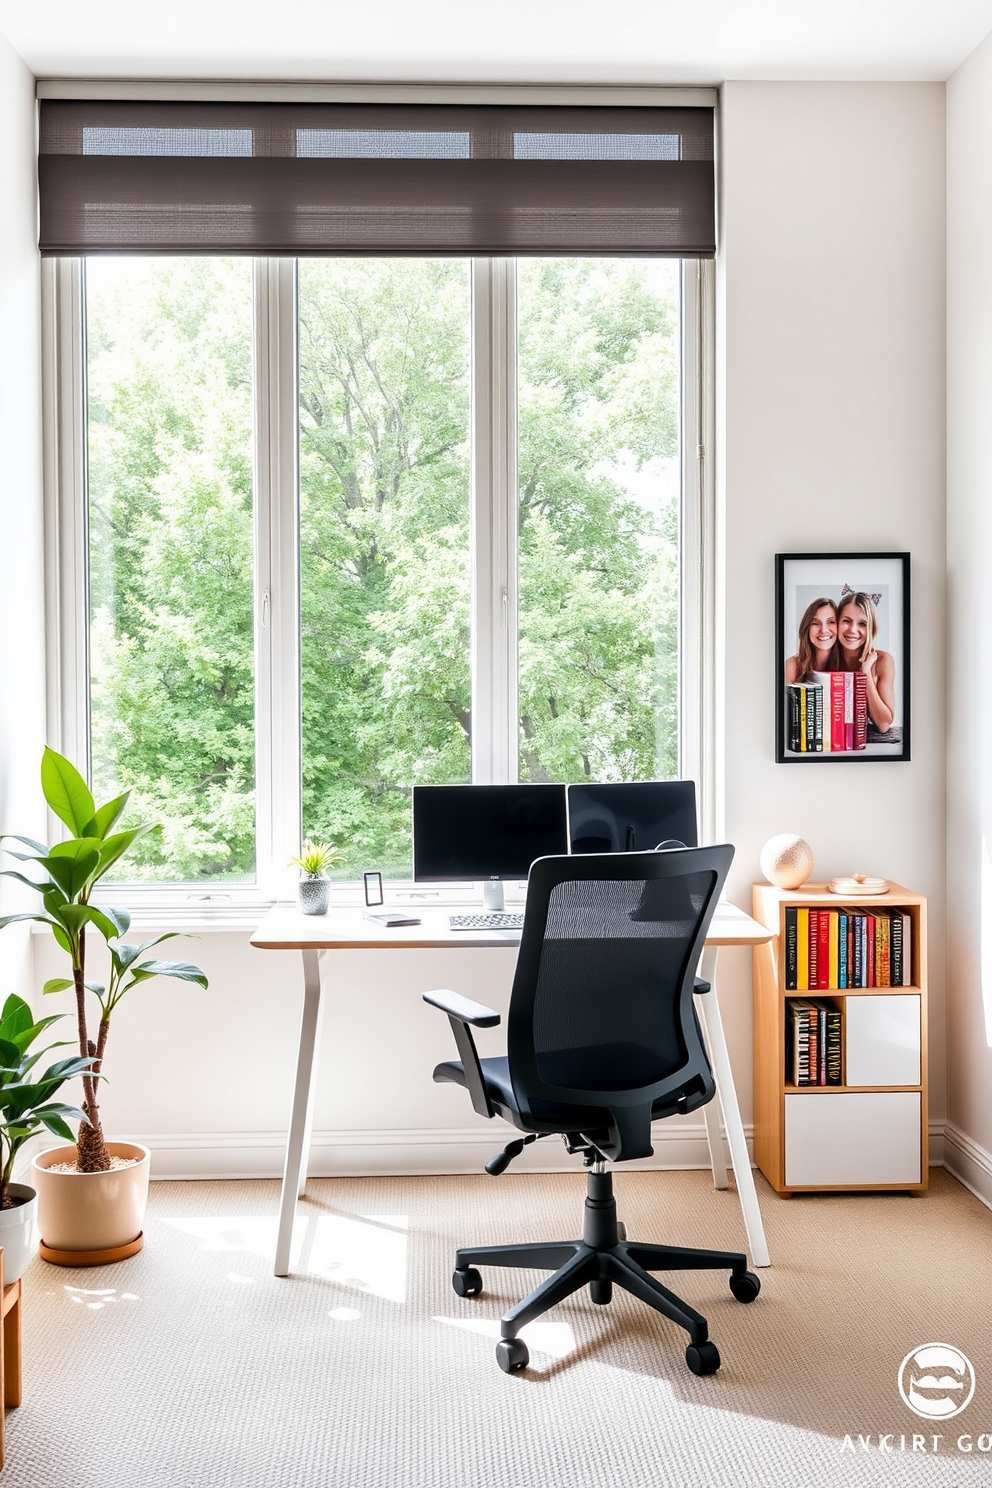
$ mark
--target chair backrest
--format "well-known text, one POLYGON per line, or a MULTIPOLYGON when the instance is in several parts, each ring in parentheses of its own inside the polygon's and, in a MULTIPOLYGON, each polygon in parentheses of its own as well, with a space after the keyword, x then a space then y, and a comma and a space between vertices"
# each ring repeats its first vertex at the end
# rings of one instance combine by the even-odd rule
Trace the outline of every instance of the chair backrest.
POLYGON ((713 1083, 693 1006, 694 977, 710 921, 735 851, 725 845, 665 852, 617 853, 545 858, 535 861, 529 875, 524 925, 508 1015, 508 1062, 515 1096, 522 1109, 536 1115, 550 1104, 581 1109, 609 1133, 599 1150, 615 1160, 651 1155, 651 1116, 693 1109, 713 1096, 713 1083))

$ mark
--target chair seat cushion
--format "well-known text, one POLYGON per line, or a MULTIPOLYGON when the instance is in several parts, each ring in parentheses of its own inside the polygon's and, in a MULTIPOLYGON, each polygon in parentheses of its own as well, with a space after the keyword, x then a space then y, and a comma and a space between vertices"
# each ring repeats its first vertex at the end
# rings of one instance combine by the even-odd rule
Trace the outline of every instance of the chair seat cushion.
MULTIPOLYGON (((523 1131, 544 1130, 555 1132, 581 1131, 590 1136, 595 1130, 605 1134, 609 1125, 607 1110, 535 1099, 530 1104, 530 1118, 522 1117, 510 1078, 508 1059, 504 1057, 488 1057, 480 1060, 483 1077, 490 1100, 503 1117, 523 1131)), ((449 1082, 468 1088, 462 1061, 448 1061, 438 1065, 432 1074, 436 1083, 449 1082)), ((686 1103, 676 1099, 654 1102, 650 1118, 659 1119, 680 1110, 690 1110, 710 1096, 712 1089, 706 1095, 700 1090, 700 1099, 686 1103)), ((569 1052, 582 1056, 587 1051, 564 1051, 553 1057, 566 1062, 569 1052)), ((562 1073, 574 1073, 574 1059, 562 1069, 562 1073)), ((549 1080, 555 1072, 548 1070, 549 1080)))

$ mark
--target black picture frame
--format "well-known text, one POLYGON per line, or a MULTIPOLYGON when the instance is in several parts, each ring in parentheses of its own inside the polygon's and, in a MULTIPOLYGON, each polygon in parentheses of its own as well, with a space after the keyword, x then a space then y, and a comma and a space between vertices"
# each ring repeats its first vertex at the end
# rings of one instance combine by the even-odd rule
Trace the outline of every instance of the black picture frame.
POLYGON ((791 764, 904 762, 911 758, 910 661, 910 554, 905 552, 871 553, 776 553, 776 680, 775 684, 776 762, 791 764))

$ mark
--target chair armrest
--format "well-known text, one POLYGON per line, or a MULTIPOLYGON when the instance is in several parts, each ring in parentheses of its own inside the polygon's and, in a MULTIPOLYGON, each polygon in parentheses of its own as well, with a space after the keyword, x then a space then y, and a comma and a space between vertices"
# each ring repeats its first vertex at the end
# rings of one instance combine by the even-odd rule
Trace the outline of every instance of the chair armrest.
POLYGON ((711 984, 697 977, 694 980, 694 994, 699 995, 707 993, 711 990, 711 984))
POLYGON ((438 989, 423 995, 423 1001, 447 1013, 464 1072, 466 1085, 475 1111, 486 1118, 493 1118, 496 1113, 487 1091, 479 1057, 470 1026, 491 1027, 499 1024, 501 1015, 448 989, 438 989))
POLYGON ((494 1027, 500 1023, 500 1013, 448 989, 438 989, 422 995, 426 1003, 436 1007, 463 1023, 479 1027, 494 1027))

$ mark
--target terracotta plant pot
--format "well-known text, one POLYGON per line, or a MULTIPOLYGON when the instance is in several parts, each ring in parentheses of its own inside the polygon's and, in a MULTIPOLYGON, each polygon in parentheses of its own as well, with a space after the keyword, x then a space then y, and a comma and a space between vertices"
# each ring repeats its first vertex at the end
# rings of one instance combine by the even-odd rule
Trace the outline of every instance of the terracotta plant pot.
POLYGON ((8 1185, 8 1194, 19 1202, 14 1207, 0 1210, 0 1245, 3 1249, 3 1266, 4 1284, 8 1285, 20 1277, 35 1252, 37 1240, 37 1194, 34 1188, 26 1184, 12 1183, 8 1185))
POLYGON ((42 1257, 57 1263, 75 1265, 95 1264, 123 1258, 141 1248, 150 1172, 150 1150, 136 1143, 112 1142, 106 1145, 111 1156, 139 1159, 130 1166, 99 1173, 50 1172, 54 1164, 76 1162, 76 1146, 64 1146, 48 1150, 35 1158, 31 1169, 38 1192, 38 1212, 42 1257))

